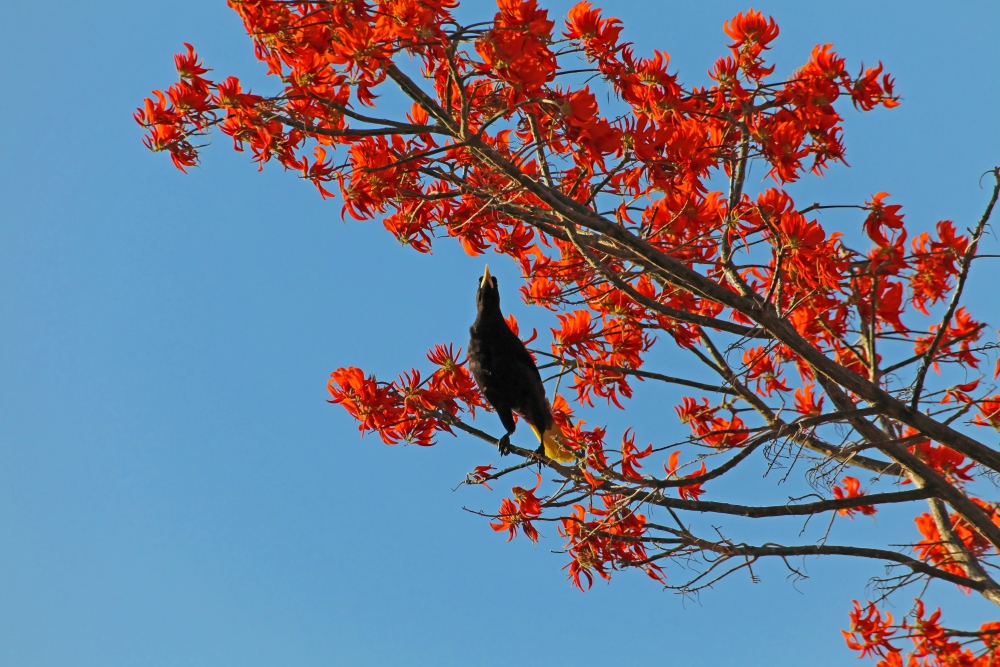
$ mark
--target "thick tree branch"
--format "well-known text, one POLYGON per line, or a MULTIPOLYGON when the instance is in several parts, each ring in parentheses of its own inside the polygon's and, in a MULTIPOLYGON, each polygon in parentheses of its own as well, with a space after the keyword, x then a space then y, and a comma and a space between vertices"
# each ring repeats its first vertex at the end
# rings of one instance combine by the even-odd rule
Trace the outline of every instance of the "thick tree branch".
POLYGON ((982 582, 950 573, 913 558, 888 550, 848 546, 826 545, 778 546, 764 546, 730 545, 710 543, 705 549, 727 557, 810 556, 839 555, 873 559, 893 562, 906 566, 916 573, 943 580, 981 592, 986 589, 982 582))
POLYGON ((358 137, 379 136, 401 134, 430 134, 428 133, 451 135, 448 133, 442 132, 439 127, 424 125, 399 125, 388 127, 367 128, 355 129, 351 128, 339 129, 325 128, 299 121, 277 114, 268 114, 267 118, 275 120, 290 127, 309 133, 323 136, 336 137, 358 137))
POLYGON ((965 546, 961 539, 956 535, 943 502, 936 498, 930 498, 929 503, 931 513, 942 539, 942 544, 949 552, 952 558, 956 563, 960 564, 970 578, 982 582, 985 587, 981 594, 993 603, 1000 605, 1000 586, 987 573, 978 560, 965 546))
POLYGON ((926 489, 914 489, 909 491, 889 492, 848 498, 825 500, 797 505, 791 504, 771 506, 753 506, 709 501, 676 499, 650 494, 638 498, 643 502, 655 505, 688 511, 731 515, 749 518, 768 518, 788 516, 805 516, 844 509, 852 509, 868 505, 876 505, 908 502, 930 498, 933 493, 926 489))
MULTIPOLYGON (((977 504, 973 502, 960 490, 943 478, 933 469, 865 418, 857 417, 849 420, 858 433, 885 454, 899 464, 918 485, 931 489, 935 496, 944 500, 996 548, 1000 549, 1000 530, 977 504)), ((821 384, 839 410, 850 410, 855 408, 855 402, 838 387, 827 379, 819 377, 821 384)))
POLYGON ((577 250, 590 266, 620 290, 626 293, 630 298, 653 311, 681 321, 707 326, 753 338, 768 337, 762 333, 737 324, 702 316, 668 307, 640 293, 633 287, 621 278, 612 270, 603 264, 583 245, 570 223, 564 227, 569 238, 577 250))

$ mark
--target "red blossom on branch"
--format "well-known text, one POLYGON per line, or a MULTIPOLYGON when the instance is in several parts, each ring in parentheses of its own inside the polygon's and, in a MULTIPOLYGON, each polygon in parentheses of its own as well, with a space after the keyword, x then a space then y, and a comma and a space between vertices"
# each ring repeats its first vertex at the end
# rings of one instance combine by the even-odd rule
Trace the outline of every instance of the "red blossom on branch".
MULTIPOLYGON (((268 95, 249 92, 236 77, 215 78, 189 43, 174 57, 179 80, 149 95, 134 114, 148 149, 166 153, 182 172, 196 166, 207 135, 217 128, 261 168, 276 163, 312 184, 323 198, 340 196, 343 219, 380 222, 396 241, 423 254, 452 238, 468 255, 502 254, 520 270, 524 284, 502 287, 551 319, 526 341, 545 381, 560 444, 579 457, 570 463, 546 463, 555 485, 538 474, 533 487, 514 486, 490 524, 495 531, 540 540, 539 521, 555 521, 566 543, 569 581, 582 590, 622 569, 638 569, 667 587, 666 566, 677 562, 688 579, 668 586, 690 594, 763 558, 780 558, 796 577, 796 556, 848 555, 881 560, 906 574, 879 580, 889 588, 936 579, 1000 602, 990 560, 1000 549, 1000 521, 986 477, 1000 474, 1000 455, 973 425, 1000 429, 1000 400, 979 367, 996 349, 961 299, 1000 190, 1000 170, 985 214, 963 235, 951 220, 916 233, 885 191, 853 204, 797 203, 784 185, 846 163, 843 109, 894 108, 900 101, 882 64, 856 69, 829 44, 820 44, 785 78, 765 58, 781 33, 775 20, 751 9, 727 20, 707 86, 686 86, 660 49, 643 55, 622 39, 623 23, 583 1, 558 18, 534 0, 500 0, 478 23, 459 24, 456 0, 232 1, 277 89, 268 95), (754 521, 793 516, 874 514, 888 504, 911 509, 913 547, 827 544, 826 535, 809 544, 737 543, 723 530, 703 532, 686 516, 710 514, 713 526, 734 515, 754 521), (634 427, 612 440, 601 416, 590 416, 595 396, 621 410, 632 409, 640 385, 645 393, 667 385, 684 391, 675 415, 690 431, 678 436, 662 425, 642 450, 634 427), (775 506, 750 499, 715 501, 707 488, 737 488, 714 482, 748 462, 799 479, 816 493, 775 506), (408 101, 405 113, 381 102, 401 95, 408 101), (826 216, 828 207, 854 209, 835 221, 826 216), (929 513, 912 509, 914 501, 930 502, 929 513), (757 186, 761 173, 773 179, 773 187, 757 186)), ((330 399, 386 444, 434 445, 440 433, 470 435, 496 446, 496 424, 459 348, 449 342, 427 352, 427 368, 411 368, 387 382, 352 366, 335 370, 328 383, 330 399)), ((947 629, 919 603, 899 625, 872 603, 854 605, 847 645, 884 666, 998 665, 996 623, 969 634, 947 629)), ((503 469, 477 465, 465 480, 479 486, 537 463, 532 444, 518 439, 511 450, 529 460, 503 469)))
MULTIPOLYGON (((834 498, 839 499, 857 498, 862 497, 867 494, 860 490, 860 482, 857 478, 850 476, 844 476, 841 481, 844 486, 836 485, 832 488, 834 498)), ((852 518, 855 513, 859 512, 867 516, 873 515, 877 513, 877 508, 871 505, 858 505, 860 506, 837 510, 840 515, 852 518)))

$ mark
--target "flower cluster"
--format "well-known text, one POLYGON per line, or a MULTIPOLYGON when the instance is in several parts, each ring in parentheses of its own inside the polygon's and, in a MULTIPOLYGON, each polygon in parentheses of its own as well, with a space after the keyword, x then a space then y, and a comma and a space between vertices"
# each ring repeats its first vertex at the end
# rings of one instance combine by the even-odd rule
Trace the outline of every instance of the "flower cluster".
MULTIPOLYGON (((831 489, 835 499, 857 498, 866 495, 860 488, 860 482, 857 478, 850 476, 844 476, 841 481, 844 486, 836 485, 831 489)), ((859 512, 864 515, 868 516, 876 514, 878 510, 875 506, 869 505, 862 505, 857 507, 840 509, 838 513, 843 516, 847 516, 852 518, 855 513, 859 512)))
MULTIPOLYGON (((700 553, 709 571, 731 558, 754 559, 783 551, 697 538, 687 528, 650 524, 638 509, 657 503, 682 511, 773 517, 805 510, 701 501, 707 483, 762 450, 771 471, 791 451, 790 472, 812 464, 806 482, 830 492, 811 506, 834 517, 876 514, 882 502, 902 502, 948 485, 950 514, 913 512, 919 536, 908 562, 951 581, 972 576, 963 558, 987 559, 1000 547, 997 506, 973 495, 985 470, 1000 470, 994 449, 954 429, 961 423, 1000 430, 1000 399, 980 368, 994 344, 982 342, 986 326, 958 302, 997 193, 978 228, 962 235, 949 219, 914 234, 901 204, 881 190, 852 205, 797 204, 786 185, 845 163, 842 109, 894 108, 900 102, 884 66, 854 68, 827 43, 782 79, 768 57, 781 32, 775 20, 751 9, 723 23, 726 44, 704 87, 685 86, 670 69, 670 55, 659 50, 643 56, 622 39, 622 23, 582 1, 560 23, 535 0, 498 0, 490 21, 460 25, 457 0, 230 0, 277 88, 268 96, 248 92, 236 77, 213 79, 191 44, 175 57, 178 81, 152 93, 135 113, 149 150, 166 152, 181 171, 197 165, 203 137, 217 128, 262 168, 273 161, 314 185, 322 197, 342 197, 342 218, 379 221, 396 241, 424 254, 450 238, 470 255, 503 254, 521 269, 523 301, 552 311, 551 335, 532 352, 557 380, 550 404, 563 444, 578 457, 573 465, 553 466, 561 484, 547 496, 540 474, 533 488, 514 486, 490 524, 496 532, 537 540, 542 521, 557 521, 567 542, 569 580, 581 590, 623 568, 639 568, 662 584, 661 564, 700 553), (636 430, 627 428, 618 444, 573 412, 600 401, 625 410, 641 382, 660 382, 699 392, 674 407, 691 435, 673 443, 636 445, 636 430), (688 356, 711 372, 711 379, 649 369, 658 352, 672 343, 671 354, 688 356), (823 215, 828 208, 849 209, 848 228, 835 229, 823 215), (379 100, 402 94, 409 109, 394 115, 379 100), (873 474, 870 493, 856 476, 839 472, 854 465, 873 474), (902 494, 873 487, 894 482, 914 485, 902 494), (770 178, 761 187, 748 174, 752 165, 770 178)), ((489 435, 467 423, 486 403, 455 346, 438 345, 428 353, 430 372, 412 368, 387 383, 355 367, 336 369, 328 383, 331 399, 384 442, 432 445, 439 433, 489 435)), ((900 626, 874 606, 855 603, 847 645, 887 666, 903 665, 902 638, 915 639, 907 666, 998 664, 992 625, 979 652, 955 641, 922 606, 900 626)), ((483 486, 524 466, 498 471, 492 464, 476 466, 465 482, 483 486)))
MULTIPOLYGON (((914 519, 922 538, 913 546, 913 550, 922 559, 947 572, 961 576, 966 576, 966 571, 956 553, 959 546, 952 543, 952 539, 942 535, 935 518, 930 513, 924 513, 914 519)), ((994 550, 992 546, 978 531, 959 515, 953 513, 948 516, 951 530, 963 549, 973 556, 980 557, 994 550)), ((976 498, 977 503, 985 510, 995 523, 1000 524, 1000 517, 995 508, 976 498)))
POLYGON ((475 408, 485 404, 463 360, 459 360, 461 349, 456 353, 451 345, 438 345, 427 356, 437 367, 425 381, 416 369, 400 375, 397 380, 389 383, 380 382, 372 375, 366 376, 361 369, 353 367, 336 369, 331 376, 328 387, 331 397, 330 402, 342 405, 359 423, 361 432, 377 432, 385 444, 404 442, 425 446, 433 445, 436 432, 453 433, 452 422, 464 410, 474 415, 475 408))
POLYGON ((849 648, 859 652, 861 657, 869 656, 879 659, 875 667, 994 667, 1000 663, 1000 623, 994 622, 983 623, 975 632, 957 632, 942 626, 940 607, 928 615, 923 600, 916 599, 912 612, 897 625, 893 625, 893 615, 879 611, 871 601, 863 608, 856 599, 851 614, 851 630, 843 632, 849 648), (912 646, 906 654, 899 643, 907 639, 912 646))
POLYGON ((684 397, 682 405, 674 407, 681 421, 689 425, 694 436, 701 441, 715 448, 724 448, 737 447, 743 444, 749 436, 749 432, 745 425, 738 415, 733 414, 731 419, 725 419, 716 414, 722 410, 722 406, 710 407, 708 399, 703 397, 700 401, 690 397, 684 397))
POLYGON ((605 579, 610 579, 610 572, 625 567, 639 567, 651 578, 662 583, 665 579, 662 570, 653 562, 649 562, 646 549, 640 538, 646 533, 646 517, 628 508, 628 504, 622 497, 612 494, 601 495, 602 508, 575 504, 572 513, 561 520, 560 533, 567 538, 567 547, 572 559, 566 568, 573 584, 581 590, 592 585, 594 573, 605 579))
POLYGON ((498 521, 490 524, 494 531, 500 532, 507 530, 509 534, 508 541, 514 538, 519 527, 531 541, 536 542, 540 536, 531 521, 538 518, 542 512, 539 500, 535 494, 542 482, 541 474, 537 474, 537 483, 531 490, 518 486, 511 488, 515 499, 504 498, 501 504, 500 512, 497 517, 498 521))

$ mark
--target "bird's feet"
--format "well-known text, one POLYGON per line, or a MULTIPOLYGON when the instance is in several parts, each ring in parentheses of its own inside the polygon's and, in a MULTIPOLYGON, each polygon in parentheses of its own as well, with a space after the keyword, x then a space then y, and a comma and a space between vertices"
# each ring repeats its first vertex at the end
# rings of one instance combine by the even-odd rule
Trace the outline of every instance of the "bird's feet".
POLYGON ((539 475, 542 471, 543 463, 548 459, 545 449, 544 444, 540 444, 538 448, 533 452, 535 461, 538 465, 538 469, 539 475))
POLYGON ((509 454, 511 450, 510 435, 509 433, 505 433, 499 441, 498 446, 499 452, 501 456, 505 456, 509 454))

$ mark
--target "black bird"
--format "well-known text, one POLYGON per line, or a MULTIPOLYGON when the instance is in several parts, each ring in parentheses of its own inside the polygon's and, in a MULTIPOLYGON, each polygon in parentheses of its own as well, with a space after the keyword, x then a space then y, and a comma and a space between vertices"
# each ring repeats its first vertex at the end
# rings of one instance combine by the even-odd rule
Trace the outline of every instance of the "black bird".
POLYGON ((499 443, 499 450, 502 457, 510 452, 510 436, 516 428, 513 412, 517 412, 532 428, 540 443, 537 452, 563 463, 574 461, 574 457, 571 451, 558 442, 561 433, 554 420, 537 366, 521 340, 511 331, 501 312, 497 279, 491 276, 487 265, 477 291, 477 317, 470 331, 469 355, 471 372, 486 399, 498 414, 506 431, 499 443))

